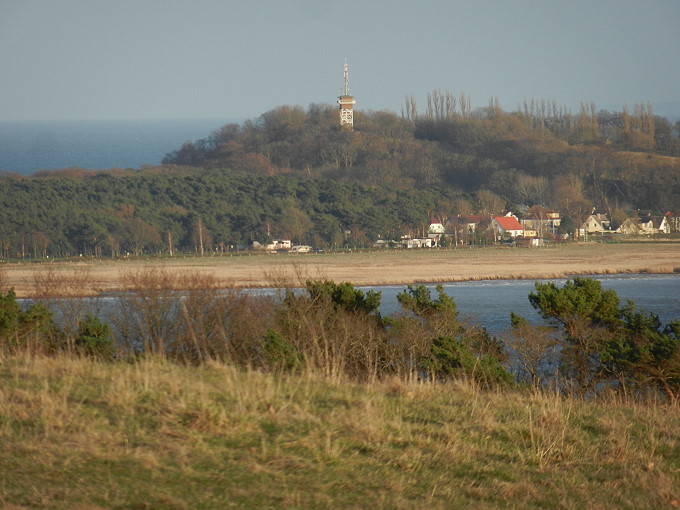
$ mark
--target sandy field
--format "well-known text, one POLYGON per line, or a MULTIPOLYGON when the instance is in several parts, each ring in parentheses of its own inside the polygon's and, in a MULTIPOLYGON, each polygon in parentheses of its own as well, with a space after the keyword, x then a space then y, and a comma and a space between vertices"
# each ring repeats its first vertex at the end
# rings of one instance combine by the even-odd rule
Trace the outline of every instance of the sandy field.
POLYGON ((144 274, 153 271, 175 274, 200 274, 213 276, 221 287, 253 287, 272 286, 272 281, 286 275, 292 280, 320 278, 351 282, 356 285, 400 284, 492 279, 531 279, 565 277, 578 274, 667 273, 680 272, 680 243, 672 242, 659 243, 642 242, 621 244, 577 244, 534 249, 505 247, 465 248, 442 250, 412 250, 380 252, 253 255, 161 258, 140 260, 81 260, 68 262, 8 263, 0 265, 0 282, 3 288, 14 288, 18 297, 30 297, 45 292, 49 286, 49 294, 92 295, 125 289, 125 276, 144 274))

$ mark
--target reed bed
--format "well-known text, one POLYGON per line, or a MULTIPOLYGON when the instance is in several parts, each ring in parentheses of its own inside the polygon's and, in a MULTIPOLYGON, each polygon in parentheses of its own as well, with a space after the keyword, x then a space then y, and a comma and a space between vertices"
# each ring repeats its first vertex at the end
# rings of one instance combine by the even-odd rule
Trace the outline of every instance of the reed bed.
POLYGON ((561 278, 576 274, 663 273, 680 273, 680 250, 676 241, 661 243, 644 242, 608 244, 592 243, 557 245, 534 249, 499 247, 388 251, 261 255, 245 256, 221 256, 104 260, 96 259, 60 262, 2 264, 5 272, 4 283, 15 289, 19 297, 35 296, 35 272, 50 271, 53 278, 71 279, 75 273, 87 272, 87 284, 81 287, 82 294, 92 296, 107 292, 125 290, 121 285, 123 274, 144 271, 152 268, 179 273, 190 271, 204 273, 214 276, 222 288, 255 288, 269 286, 268 273, 295 265, 304 266, 309 274, 318 273, 336 281, 347 281, 357 285, 407 284, 419 282, 431 283, 453 281, 524 278, 528 279, 561 278))

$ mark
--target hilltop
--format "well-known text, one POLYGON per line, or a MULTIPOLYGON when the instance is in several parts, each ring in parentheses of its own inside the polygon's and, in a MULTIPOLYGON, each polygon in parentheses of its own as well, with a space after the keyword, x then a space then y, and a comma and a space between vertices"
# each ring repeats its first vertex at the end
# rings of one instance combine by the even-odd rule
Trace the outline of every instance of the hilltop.
POLYGON ((428 110, 420 115, 412 98, 401 117, 389 112, 355 112, 354 131, 341 130, 338 125, 338 112, 333 106, 313 104, 307 110, 293 106, 282 106, 240 125, 226 125, 205 139, 187 143, 166 157, 165 163, 198 167, 216 167, 255 174, 324 178, 405 189, 442 188, 465 194, 450 213, 464 214, 482 210, 492 211, 494 204, 509 209, 540 204, 559 209, 567 216, 576 216, 595 207, 606 211, 636 209, 664 211, 678 209, 678 184, 680 173, 680 121, 673 127, 667 119, 654 115, 650 106, 636 105, 634 112, 596 111, 594 104, 583 104, 577 115, 548 101, 525 102, 522 111, 505 112, 493 101, 488 108, 471 111, 464 95, 459 99, 446 92, 434 91, 428 97, 428 110))

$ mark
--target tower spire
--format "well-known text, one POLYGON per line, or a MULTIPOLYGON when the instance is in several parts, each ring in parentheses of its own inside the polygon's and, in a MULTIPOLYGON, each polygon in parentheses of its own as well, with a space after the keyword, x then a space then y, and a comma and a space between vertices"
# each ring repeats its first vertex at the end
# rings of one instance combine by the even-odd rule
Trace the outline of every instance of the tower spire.
POLYGON ((348 96, 350 95, 349 90, 349 75, 347 59, 345 56, 344 65, 344 85, 343 94, 344 96, 348 96))
POLYGON ((343 94, 339 96, 338 101, 340 112, 340 124, 343 129, 353 130, 353 106, 356 102, 349 92, 349 75, 347 59, 345 56, 343 76, 344 80, 343 94))

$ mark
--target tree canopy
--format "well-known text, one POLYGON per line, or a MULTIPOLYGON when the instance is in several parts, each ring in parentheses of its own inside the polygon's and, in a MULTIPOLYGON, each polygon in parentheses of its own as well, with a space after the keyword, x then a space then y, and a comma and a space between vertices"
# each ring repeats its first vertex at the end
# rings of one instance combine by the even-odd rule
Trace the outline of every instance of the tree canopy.
POLYGON ((493 100, 488 107, 472 111, 464 94, 459 98, 447 92, 434 91, 428 95, 428 106, 424 114, 418 114, 414 99, 407 99, 407 108, 401 117, 388 112, 355 112, 355 131, 347 132, 339 129, 335 107, 313 103, 306 111, 300 107, 283 106, 265 113, 256 120, 225 126, 206 139, 190 142, 166 157, 166 163, 207 167, 222 167, 250 173, 304 175, 402 188, 449 187, 466 192, 493 191, 509 204, 541 204, 560 208, 559 200, 567 191, 565 178, 583 191, 578 197, 590 207, 595 206, 607 210, 613 206, 664 211, 677 209, 680 202, 680 123, 673 126, 667 119, 654 115, 650 104, 637 104, 630 112, 626 107, 620 112, 598 111, 593 103, 583 104, 576 114, 550 100, 527 100, 514 112, 505 112, 493 100))

